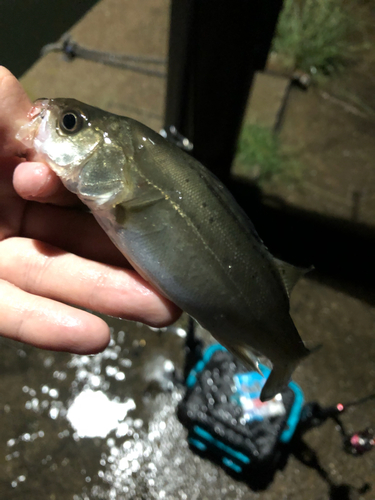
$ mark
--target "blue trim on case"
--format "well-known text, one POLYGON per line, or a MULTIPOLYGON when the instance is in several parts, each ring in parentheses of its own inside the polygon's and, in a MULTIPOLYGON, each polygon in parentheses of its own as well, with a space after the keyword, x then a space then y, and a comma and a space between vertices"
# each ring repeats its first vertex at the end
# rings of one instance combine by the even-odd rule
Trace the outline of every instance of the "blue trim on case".
POLYGON ((245 464, 249 464, 251 460, 247 456, 240 452, 226 445, 212 436, 211 434, 199 426, 195 425, 193 429, 196 434, 200 437, 204 439, 211 444, 224 451, 236 459, 240 461, 245 464))

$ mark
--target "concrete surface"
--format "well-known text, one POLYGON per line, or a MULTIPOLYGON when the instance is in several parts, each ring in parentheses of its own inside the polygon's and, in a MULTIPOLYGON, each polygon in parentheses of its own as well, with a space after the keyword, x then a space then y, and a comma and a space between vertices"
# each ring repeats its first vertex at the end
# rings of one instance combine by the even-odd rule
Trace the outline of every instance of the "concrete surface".
MULTIPOLYGON (((68 64, 60 54, 52 53, 41 59, 23 76, 22 83, 32 99, 40 97, 72 97, 115 113, 126 115, 139 120, 156 130, 160 129, 164 110, 165 88, 165 80, 155 77, 146 77, 141 74, 101 65, 97 63, 77 59, 68 64)), ((69 31, 76 42, 93 49, 138 55, 167 56, 168 30, 168 10, 169 4, 167 0, 144 0, 140 3, 127 0, 106 0, 99 3, 79 22, 69 31)))
POLYGON ((249 98, 245 118, 246 122, 266 127, 273 129, 277 122, 283 106, 282 106, 287 96, 290 81, 287 77, 258 72, 255 77, 250 97, 249 98))
MULTIPOLYGON (((137 324, 108 319, 113 329, 113 343, 105 352, 93 357, 80 357, 42 351, 15 343, 2 341, 0 353, 0 408, 2 419, 0 430, 0 499, 75 500, 97 499, 182 500, 240 499, 279 500, 374 500, 375 451, 358 458, 343 453, 341 436, 331 420, 303 435, 306 446, 300 454, 290 456, 284 469, 276 473, 274 480, 265 491, 255 491, 226 474, 221 468, 195 455, 187 446, 186 431, 176 418, 175 409, 183 389, 165 381, 161 374, 173 366, 180 371, 182 367, 183 332, 174 330, 158 333, 137 324), (81 418, 77 420, 77 407, 81 418)), ((309 357, 297 370, 295 379, 302 387, 308 400, 318 400, 323 406, 349 400, 375 392, 375 346, 374 342, 375 310, 372 306, 323 284, 304 279, 297 285, 292 297, 292 314, 303 337, 311 347, 323 342, 323 348, 309 357)), ((158 130, 162 122, 165 84, 163 80, 80 60, 67 64, 58 54, 51 54, 36 63, 21 81, 32 98, 60 96, 73 97, 108 110, 131 116, 158 130)), ((164 0, 102 0, 71 32, 76 41, 93 48, 138 54, 166 55, 168 18, 168 2, 164 0)), ((342 417, 347 429, 352 432, 374 425, 374 401, 357 408, 352 408, 342 417)), ((301 129, 299 121, 293 136, 302 138, 301 129)), ((310 205, 314 210, 321 203, 318 199, 310 205)))

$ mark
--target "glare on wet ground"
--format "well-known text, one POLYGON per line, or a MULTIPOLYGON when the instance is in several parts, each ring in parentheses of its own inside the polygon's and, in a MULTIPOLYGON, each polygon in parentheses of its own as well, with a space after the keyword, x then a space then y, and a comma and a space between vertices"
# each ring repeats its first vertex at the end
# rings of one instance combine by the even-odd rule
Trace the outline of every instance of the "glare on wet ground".
POLYGON ((176 418, 176 407, 183 394, 183 389, 174 384, 172 374, 182 369, 185 329, 179 328, 156 332, 144 326, 111 320, 114 324, 111 344, 104 352, 94 356, 80 356, 42 351, 7 341, 2 343, 2 386, 0 390, 2 417, 2 424, 0 433, 2 456, 0 498, 23 498, 84 500, 93 498, 108 499, 197 499, 219 481, 224 498, 243 498, 249 489, 244 485, 237 485, 214 465, 194 455, 188 448, 185 430, 176 418))
MULTIPOLYGON (((237 481, 218 466, 194 454, 187 444, 187 432, 177 418, 176 409, 184 394, 184 387, 174 382, 173 373, 182 374, 185 330, 175 327, 165 331, 156 331, 139 324, 110 319, 113 331, 111 344, 104 352, 94 356, 79 356, 44 351, 8 341, 1 341, 0 360, 0 408, 1 416, 0 439, 0 499, 77 500, 101 499, 106 500, 212 500, 225 499, 298 500, 314 498, 332 499, 332 484, 345 489, 345 495, 340 500, 371 499, 371 478, 374 461, 373 452, 356 460, 343 453, 341 439, 332 422, 310 432, 305 438, 329 479, 324 479, 312 468, 290 455, 284 470, 277 472, 273 481, 265 491, 254 491, 245 483, 237 481), (370 485, 363 496, 359 492, 365 483, 370 485)), ((371 403, 349 414, 347 423, 360 427, 371 420, 371 403)), ((306 362, 299 381, 305 389, 309 388, 315 369, 306 362)))

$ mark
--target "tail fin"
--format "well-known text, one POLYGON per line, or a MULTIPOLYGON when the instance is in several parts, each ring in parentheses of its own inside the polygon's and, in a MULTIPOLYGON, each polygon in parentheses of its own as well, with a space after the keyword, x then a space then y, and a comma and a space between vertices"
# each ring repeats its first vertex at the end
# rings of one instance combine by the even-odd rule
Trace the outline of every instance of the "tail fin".
POLYGON ((261 392, 260 399, 263 402, 267 401, 273 398, 284 389, 288 384, 291 378, 291 376, 297 364, 292 363, 287 365, 274 365, 272 370, 261 392))

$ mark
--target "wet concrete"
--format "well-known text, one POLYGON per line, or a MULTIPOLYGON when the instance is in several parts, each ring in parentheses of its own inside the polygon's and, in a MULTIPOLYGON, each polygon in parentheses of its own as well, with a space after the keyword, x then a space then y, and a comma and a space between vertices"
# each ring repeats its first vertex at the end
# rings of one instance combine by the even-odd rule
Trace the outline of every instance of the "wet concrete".
MULTIPOLYGON (((340 434, 331 420, 303 434, 282 469, 265 491, 257 491, 232 477, 219 467, 193 453, 187 445, 187 432, 176 417, 176 407, 183 394, 183 386, 171 383, 171 371, 183 372, 184 330, 156 332, 144 326, 107 318, 114 331, 112 343, 102 354, 81 357, 43 351, 8 341, 1 341, 0 358, 0 462, 0 499, 37 498, 42 500, 131 499, 177 499, 344 500, 375 499, 375 451, 356 458, 344 452, 340 434)), ((291 305, 293 318, 308 346, 324 345, 296 370, 295 379, 305 392, 306 400, 328 405, 361 397, 375 391, 375 346, 374 341, 375 309, 367 302, 322 282, 303 279, 293 291, 291 305)), ((295 208, 350 219, 351 205, 331 200, 349 200, 352 189, 372 189, 366 174, 373 176, 373 148, 368 117, 354 117, 335 102, 325 99, 316 91, 291 95, 282 133, 287 141, 298 144, 307 163, 306 180, 325 191, 308 189, 302 184, 268 186, 268 194, 295 208), (354 161, 341 161, 350 145, 354 161)), ((162 123, 165 81, 84 61, 65 62, 56 53, 39 60, 22 80, 32 98, 43 96, 69 96, 139 119, 157 130, 162 123)), ((142 4, 129 1, 103 0, 71 31, 78 42, 94 48, 144 54, 165 55, 167 46, 168 2, 163 0, 144 0, 142 4)), ((352 407, 341 417, 349 433, 375 425, 373 400, 358 407, 352 407)), ((371 222, 371 210, 361 211, 359 220, 371 222)), ((267 234, 267 227, 258 227, 260 234, 267 234)), ((184 317, 180 326, 185 327, 184 317)))
MULTIPOLYGON (((2 375, 0 385, 2 424, 0 433, 1 465, 0 498, 71 499, 75 500, 94 499, 227 499, 334 498, 347 499, 372 498, 373 492, 361 495, 358 491, 369 487, 373 479, 374 455, 370 453, 360 458, 353 458, 342 451, 341 437, 331 421, 303 436, 306 444, 299 457, 300 444, 289 458, 283 471, 277 472, 273 483, 264 491, 255 491, 242 482, 238 482, 217 466, 193 453, 188 447, 186 431, 176 417, 176 408, 183 395, 183 386, 172 382, 182 374, 184 337, 185 331, 182 327, 156 332, 142 325, 111 319, 113 331, 111 344, 104 352, 95 356, 80 356, 47 352, 2 340, 1 359, 2 375), (311 461, 311 454, 316 452, 316 461, 311 461), (304 465, 302 459, 311 466, 304 465)), ((323 403, 350 399, 375 389, 372 383, 375 368, 372 361, 375 352, 369 352, 367 337, 354 338, 350 322, 356 319, 343 315, 341 308, 352 309, 372 326, 375 316, 367 316, 362 304, 348 297, 338 302, 336 294, 317 284, 315 291, 308 282, 301 282, 293 310, 297 322, 304 321, 304 338, 326 343, 322 353, 313 357, 297 370, 296 379, 305 390, 307 399, 318 399, 323 403), (356 362, 351 368, 349 378, 346 366, 348 345, 356 362), (365 387, 362 383, 364 371, 372 375, 365 387), (334 334, 339 324, 343 330, 339 340, 334 334)), ((369 425, 370 402, 359 410, 351 410, 343 418, 349 429, 361 429, 369 425)))
POLYGON ((169 461, 162 450, 169 450, 172 442, 183 434, 181 426, 173 420, 175 403, 180 399, 180 393, 168 379, 182 355, 183 330, 171 333, 156 333, 141 325, 113 321, 115 328, 112 342, 105 352, 96 356, 73 356, 61 353, 45 352, 8 342, 2 344, 2 424, 1 448, 6 451, 1 469, 1 498, 158 498, 162 487, 167 488, 166 479, 156 478, 169 461), (12 386, 11 394, 4 403, 3 397, 9 390, 12 386))

